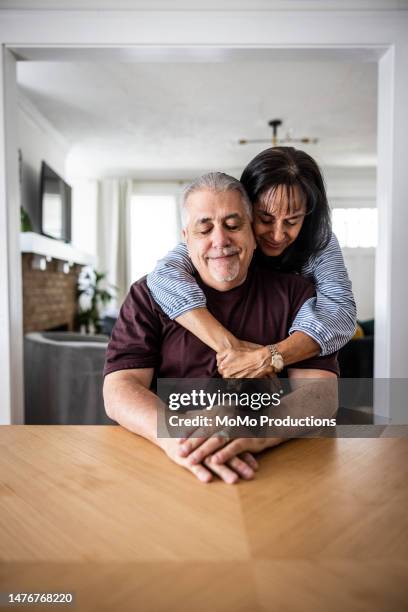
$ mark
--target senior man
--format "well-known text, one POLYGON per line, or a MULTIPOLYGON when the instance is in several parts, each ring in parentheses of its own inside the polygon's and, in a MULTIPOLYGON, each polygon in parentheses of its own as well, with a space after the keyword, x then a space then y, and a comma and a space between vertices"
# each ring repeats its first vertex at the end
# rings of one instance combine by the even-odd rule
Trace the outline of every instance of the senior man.
MULTIPOLYGON (((210 378, 218 376, 215 353, 191 333, 168 318, 152 298, 147 287, 146 278, 133 284, 122 308, 108 347, 105 367, 104 398, 107 415, 124 427, 160 446, 173 461, 189 470, 205 483, 215 474, 228 483, 253 477, 258 464, 252 454, 281 442, 282 438, 244 438, 227 442, 218 436, 191 437, 186 439, 158 438, 157 431, 158 398, 151 389, 153 378, 210 378)), ((251 262, 255 246, 251 223, 251 205, 240 182, 224 173, 210 173, 199 178, 186 189, 183 204, 183 235, 197 273, 197 281, 205 293, 209 310, 228 329, 238 337, 257 344, 272 344, 284 339, 301 305, 314 294, 313 287, 300 276, 278 273, 251 262)), ((323 378, 336 378, 338 368, 335 356, 311 358, 290 368, 287 375, 294 381, 323 378)), ((329 402, 328 411, 331 417, 336 409, 334 402, 329 402)), ((307 390, 309 401, 313 401, 312 383, 307 390)))

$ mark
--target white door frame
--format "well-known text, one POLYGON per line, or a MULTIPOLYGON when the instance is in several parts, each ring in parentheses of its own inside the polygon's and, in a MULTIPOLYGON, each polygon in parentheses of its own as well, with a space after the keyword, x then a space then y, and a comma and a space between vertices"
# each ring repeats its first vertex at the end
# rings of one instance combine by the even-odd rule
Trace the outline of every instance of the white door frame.
MULTIPOLYGON (((379 378, 408 378, 408 319, 404 311, 408 308, 408 285, 405 264, 408 259, 408 241, 404 233, 408 227, 408 173, 406 169, 406 149, 408 141, 408 11, 195 11, 58 11, 0 11, 0 43, 1 47, 0 90, 0 320, 0 423, 23 423, 22 300, 18 202, 16 104, 16 68, 14 55, 26 59, 83 59, 84 55, 95 60, 160 58, 217 61, 228 61, 237 56, 243 58, 248 51, 268 49, 284 55, 291 50, 320 53, 325 51, 325 57, 352 58, 378 57, 379 70, 378 93, 378 188, 379 237, 376 261, 375 340, 375 376, 379 378)), ((376 413, 389 414, 390 397, 386 394, 376 405, 376 413)))

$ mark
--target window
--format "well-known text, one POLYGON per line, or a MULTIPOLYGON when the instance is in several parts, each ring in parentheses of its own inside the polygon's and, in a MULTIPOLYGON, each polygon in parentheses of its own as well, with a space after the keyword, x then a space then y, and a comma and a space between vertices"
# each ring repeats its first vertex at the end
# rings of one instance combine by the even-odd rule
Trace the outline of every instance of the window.
POLYGON ((333 231, 337 237, 341 247, 356 248, 368 248, 377 246, 377 222, 378 220, 376 208, 334 208, 332 211, 332 221, 333 231))
POLYGON ((178 217, 177 201, 175 195, 133 195, 131 203, 131 278, 133 282, 151 271, 154 267, 158 259, 162 257, 180 241, 180 234, 178 217))

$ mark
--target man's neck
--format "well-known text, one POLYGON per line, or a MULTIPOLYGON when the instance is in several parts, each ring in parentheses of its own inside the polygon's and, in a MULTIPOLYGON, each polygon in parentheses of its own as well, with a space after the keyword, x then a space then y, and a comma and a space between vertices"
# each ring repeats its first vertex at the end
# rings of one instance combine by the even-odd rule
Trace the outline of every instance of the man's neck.
POLYGON ((220 292, 226 292, 236 288, 242 285, 247 279, 248 272, 247 270, 244 277, 239 277, 232 281, 225 281, 225 282, 214 280, 209 274, 208 278, 203 278, 198 273, 197 276, 201 280, 202 284, 210 288, 220 292))

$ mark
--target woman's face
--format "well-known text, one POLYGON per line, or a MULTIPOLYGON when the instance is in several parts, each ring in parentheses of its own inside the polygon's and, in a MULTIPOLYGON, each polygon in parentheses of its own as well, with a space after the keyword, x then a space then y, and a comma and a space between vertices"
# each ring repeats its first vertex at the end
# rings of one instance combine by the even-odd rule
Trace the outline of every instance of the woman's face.
POLYGON ((296 240, 302 227, 307 209, 305 199, 299 187, 295 186, 291 188, 290 206, 289 207, 287 188, 285 185, 280 185, 262 195, 261 199, 254 205, 254 216, 253 227, 257 243, 264 254, 268 256, 278 256, 282 254, 286 248, 296 240))

